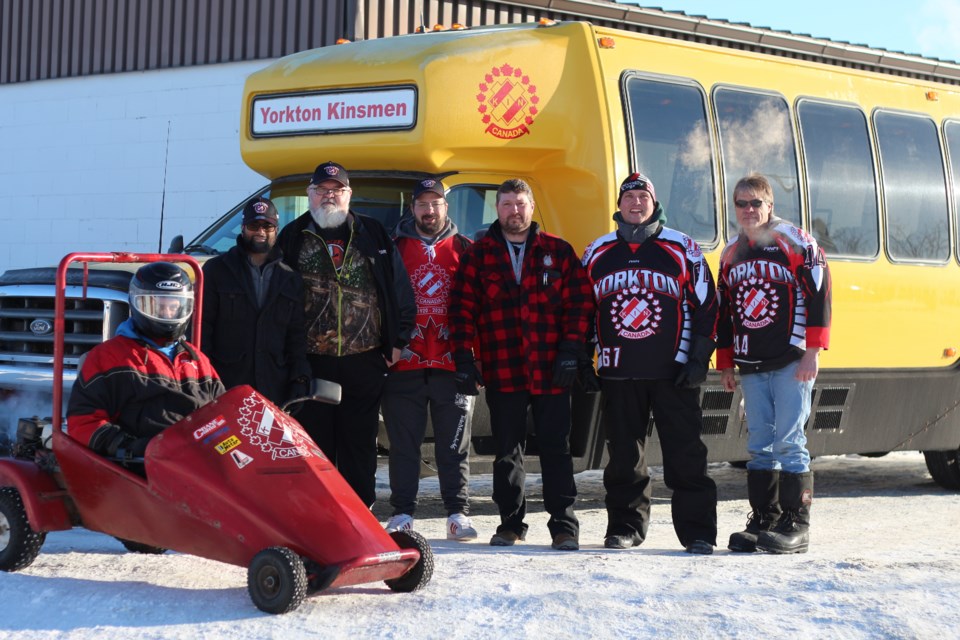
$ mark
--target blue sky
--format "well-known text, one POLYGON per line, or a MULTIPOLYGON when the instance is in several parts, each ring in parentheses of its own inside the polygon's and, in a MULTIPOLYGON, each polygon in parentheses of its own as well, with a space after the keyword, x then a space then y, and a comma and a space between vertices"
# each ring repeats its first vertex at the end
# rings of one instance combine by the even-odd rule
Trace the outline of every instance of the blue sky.
POLYGON ((804 2, 781 0, 663 0, 656 2, 620 0, 625 3, 685 12, 689 15, 697 15, 783 30, 858 44, 955 61, 960 61, 960 0, 917 0, 902 2, 834 0, 808 0, 804 2))

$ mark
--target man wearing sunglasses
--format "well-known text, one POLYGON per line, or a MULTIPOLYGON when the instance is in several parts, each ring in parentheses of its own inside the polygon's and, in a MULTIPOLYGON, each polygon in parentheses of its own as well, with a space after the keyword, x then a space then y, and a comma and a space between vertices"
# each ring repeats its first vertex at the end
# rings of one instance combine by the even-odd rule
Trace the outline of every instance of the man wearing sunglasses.
POLYGON ((736 391, 735 364, 739 367, 748 429, 748 498, 752 510, 745 530, 731 535, 728 548, 740 552, 805 553, 808 549, 813 482, 804 428, 811 411, 811 393, 818 370, 818 351, 828 348, 831 306, 830 273, 823 252, 811 235, 774 215, 774 194, 768 179, 755 173, 739 180, 733 192, 736 216, 741 232, 732 238, 721 254, 718 287, 721 307, 718 334, 717 364, 725 390, 736 391))
POLYGON ((204 264, 204 288, 201 347, 211 360, 227 388, 247 383, 275 403, 280 404, 291 398, 307 395, 310 372, 306 357, 303 284, 300 275, 283 262, 276 243, 279 219, 275 205, 264 197, 246 203, 236 245, 223 255, 214 257, 204 264))

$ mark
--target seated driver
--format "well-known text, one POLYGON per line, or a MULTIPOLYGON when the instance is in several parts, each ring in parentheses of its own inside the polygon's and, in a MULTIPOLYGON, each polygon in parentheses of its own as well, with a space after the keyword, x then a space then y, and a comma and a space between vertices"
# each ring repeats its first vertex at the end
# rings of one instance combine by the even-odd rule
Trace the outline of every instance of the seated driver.
POLYGON ((85 356, 73 387, 67 411, 67 434, 103 456, 143 457, 149 439, 224 392, 224 387, 206 356, 197 348, 185 340, 184 334, 191 320, 194 306, 193 284, 184 270, 172 263, 158 262, 143 265, 131 280, 129 291, 130 317, 119 326, 114 337, 97 346, 85 356))

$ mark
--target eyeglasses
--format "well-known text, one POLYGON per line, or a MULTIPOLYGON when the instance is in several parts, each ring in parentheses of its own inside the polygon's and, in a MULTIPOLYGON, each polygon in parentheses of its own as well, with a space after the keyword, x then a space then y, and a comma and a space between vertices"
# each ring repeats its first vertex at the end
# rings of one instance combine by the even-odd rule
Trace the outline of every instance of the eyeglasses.
POLYGON ((418 201, 413 204, 416 209, 425 210, 431 209, 434 210, 441 210, 448 204, 444 201, 436 201, 432 202, 418 201))
POLYGON ((314 194, 319 195, 328 195, 341 196, 349 190, 345 187, 341 188, 325 188, 314 186, 308 187, 308 191, 314 194))
POLYGON ((753 208, 756 209, 760 208, 765 202, 764 200, 760 199, 754 199, 750 200, 736 200, 734 204, 738 208, 746 208, 748 205, 753 208))
POLYGON ((253 223, 244 224, 244 227, 250 231, 255 232, 264 231, 268 233, 276 230, 276 225, 266 222, 251 222, 253 223))

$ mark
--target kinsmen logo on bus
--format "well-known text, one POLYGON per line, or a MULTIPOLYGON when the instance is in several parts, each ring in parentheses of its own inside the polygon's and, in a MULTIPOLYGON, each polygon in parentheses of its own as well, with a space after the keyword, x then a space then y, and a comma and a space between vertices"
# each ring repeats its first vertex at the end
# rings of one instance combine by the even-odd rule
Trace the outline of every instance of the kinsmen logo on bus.
POLYGON ((537 104, 540 98, 536 95, 536 86, 531 83, 529 76, 524 75, 522 69, 505 64, 498 67, 493 67, 480 84, 477 99, 479 103, 478 111, 482 116, 482 122, 487 125, 485 132, 502 139, 515 139, 530 132, 528 126, 532 124, 538 112, 537 104))

